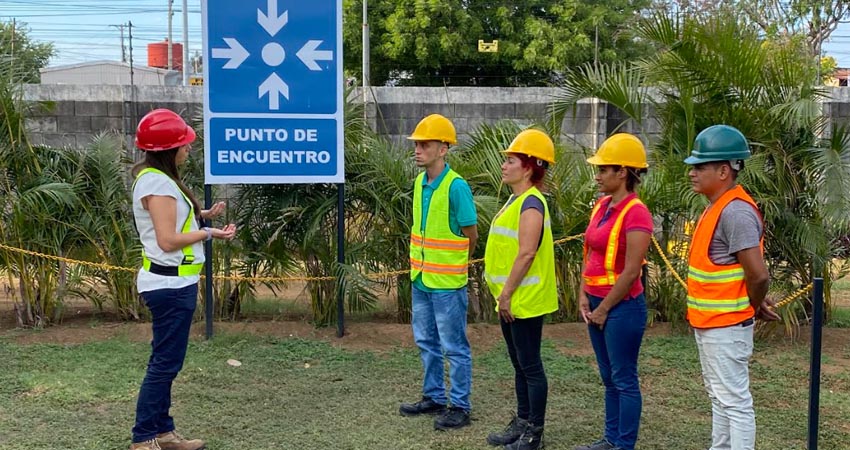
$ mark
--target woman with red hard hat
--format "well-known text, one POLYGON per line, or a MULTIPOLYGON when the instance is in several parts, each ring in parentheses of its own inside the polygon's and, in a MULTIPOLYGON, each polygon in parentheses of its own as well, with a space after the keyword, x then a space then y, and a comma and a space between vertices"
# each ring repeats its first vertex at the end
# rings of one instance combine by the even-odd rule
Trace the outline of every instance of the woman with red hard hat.
POLYGON ((206 446, 202 440, 187 440, 175 432, 174 421, 169 414, 172 382, 182 368, 187 348, 191 323, 197 302, 199 276, 205 260, 203 242, 212 238, 232 239, 237 231, 234 223, 221 228, 200 227, 199 220, 215 218, 224 211, 224 202, 219 202, 208 210, 202 210, 198 201, 181 180, 177 167, 187 160, 196 133, 178 114, 166 109, 156 109, 144 116, 138 124, 135 141, 136 147, 145 152, 145 158, 133 167, 133 212, 142 247, 143 264, 137 276, 137 289, 151 312, 153 333, 152 352, 138 398, 131 450, 200 450, 206 446))

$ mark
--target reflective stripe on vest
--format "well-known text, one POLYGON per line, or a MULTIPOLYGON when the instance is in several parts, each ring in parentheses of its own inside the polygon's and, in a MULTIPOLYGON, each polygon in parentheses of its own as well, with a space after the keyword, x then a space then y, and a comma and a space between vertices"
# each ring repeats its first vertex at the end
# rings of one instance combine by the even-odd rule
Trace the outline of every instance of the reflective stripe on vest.
MULTIPOLYGON (((718 200, 704 211, 693 234, 689 257, 687 315, 690 324, 695 328, 716 328, 738 324, 754 316, 754 309, 750 305, 743 268, 740 263, 725 265, 714 264, 709 258, 709 247, 719 222, 722 211, 732 200, 741 200, 747 202, 758 212, 758 208, 754 201, 739 185, 722 195, 718 200)), ((763 256, 763 238, 758 245, 763 256)))
MULTIPOLYGON (((619 237, 625 217, 629 210, 633 207, 642 203, 637 197, 633 198, 625 205, 616 218, 609 235, 604 260, 604 274, 582 274, 586 286, 613 286, 619 276, 615 271, 615 265, 616 259, 619 249, 619 237)), ((599 200, 593 208, 591 214, 591 225, 598 212, 604 214, 604 211, 600 211, 603 203, 607 201, 610 206, 611 196, 606 196, 599 200)), ((589 250, 585 239, 584 248, 584 255, 586 271, 587 271, 587 260, 589 250)))
POLYGON ((415 280, 421 274, 423 285, 433 289, 457 289, 466 286, 468 277, 469 239, 464 236, 457 236, 449 227, 449 195, 452 182, 461 177, 450 168, 432 195, 427 216, 427 223, 422 224, 422 182, 426 173, 422 173, 415 179, 413 206, 413 221, 411 233, 409 258, 411 266, 411 280, 415 280))
POLYGON ((489 232, 485 250, 485 279, 491 293, 498 298, 504 288, 519 252, 519 227, 522 205, 525 199, 532 195, 540 199, 544 206, 543 236, 534 259, 527 272, 511 296, 511 313, 518 318, 530 318, 550 313, 558 309, 558 295, 555 277, 554 247, 549 210, 545 199, 537 188, 532 187, 508 205, 504 206, 494 219, 489 232))
MULTIPOLYGON (((191 201, 179 187, 166 173, 154 168, 149 167, 140 171, 135 178, 132 189, 134 189, 136 183, 144 174, 151 173, 159 174, 168 177, 171 182, 187 203, 189 207, 189 213, 181 229, 181 233, 187 233, 191 231, 191 221, 194 220, 194 206, 191 201)), ((187 276, 198 275, 203 268, 203 264, 193 264, 195 258, 193 250, 191 245, 182 248, 183 258, 182 262, 177 268, 177 276, 187 276)), ((144 248, 142 248, 142 252, 143 266, 146 271, 150 271, 152 263, 145 253, 144 248)))

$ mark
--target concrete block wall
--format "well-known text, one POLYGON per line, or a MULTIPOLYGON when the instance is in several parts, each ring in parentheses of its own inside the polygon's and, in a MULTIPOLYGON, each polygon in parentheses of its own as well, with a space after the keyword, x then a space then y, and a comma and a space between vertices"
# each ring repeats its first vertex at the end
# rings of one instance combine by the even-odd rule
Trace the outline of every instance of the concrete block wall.
MULTIPOLYGON (((429 114, 438 113, 450 118, 455 125, 461 142, 468 138, 470 133, 485 124, 490 125, 503 120, 511 120, 523 125, 543 120, 549 115, 551 103, 558 97, 559 88, 490 88, 456 87, 439 88, 429 87, 378 87, 370 89, 368 96, 370 102, 367 108, 367 117, 372 128, 398 142, 402 142, 413 130, 421 118, 429 114)), ((594 143, 594 133, 597 139, 606 132, 606 107, 600 103, 597 108, 597 121, 592 120, 592 100, 583 100, 566 114, 562 124, 562 137, 586 145, 594 143)), ((355 90, 354 97, 360 98, 361 93, 355 90)))
POLYGON ((143 115, 153 109, 163 107, 173 109, 189 121, 202 119, 202 90, 198 87, 145 86, 133 89, 129 86, 101 85, 26 85, 24 89, 24 100, 31 102, 32 110, 26 123, 31 144, 37 145, 86 147, 98 133, 111 132, 123 135, 129 147, 131 147, 136 124, 143 115))
MULTIPOLYGON (((38 145, 85 147, 97 133, 112 131, 123 135, 128 149, 132 148, 133 137, 138 120, 150 110, 161 107, 173 109, 190 122, 202 123, 203 86, 136 86, 56 85, 26 85, 24 91, 24 99, 33 103, 33 112, 27 120, 28 133, 32 143, 38 145)), ((401 143, 411 133, 420 119, 429 113, 440 113, 452 119, 463 142, 473 130, 484 124, 492 124, 502 120, 512 120, 524 125, 544 119, 548 114, 551 103, 559 94, 559 88, 377 87, 368 90, 366 112, 371 126, 380 133, 401 143)), ((590 147, 597 145, 615 130, 636 132, 636 125, 614 106, 588 99, 580 102, 566 113, 562 123, 562 140, 590 147)), ((850 87, 839 87, 827 89, 828 98, 823 102, 824 113, 834 122, 850 123, 850 87)), ((659 131, 652 105, 644 105, 644 130, 650 139, 659 131)), ((361 99, 363 94, 356 89, 352 94, 353 99, 361 99)))

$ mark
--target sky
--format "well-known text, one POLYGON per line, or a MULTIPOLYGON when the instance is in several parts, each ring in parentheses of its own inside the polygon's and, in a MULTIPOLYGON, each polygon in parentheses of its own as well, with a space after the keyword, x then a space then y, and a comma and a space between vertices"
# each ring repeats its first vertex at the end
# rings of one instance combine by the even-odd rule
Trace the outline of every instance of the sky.
MULTIPOLYGON (((136 64, 147 65, 147 44, 161 42, 168 36, 168 0, 0 0, 0 20, 7 22, 14 18, 17 23, 25 23, 31 38, 36 41, 53 42, 57 52, 48 65, 53 66, 97 60, 121 61, 121 32, 118 25, 132 23, 132 33, 133 59, 136 64)), ((188 0, 188 31, 190 56, 202 51, 201 12, 200 0, 188 0)), ((172 41, 182 43, 183 25, 182 0, 171 0, 173 4, 172 41)), ((124 44, 129 55, 129 29, 124 27, 124 44)))
MULTIPOLYGON (((172 42, 182 42, 183 22, 182 0, 0 0, 0 21, 10 21, 13 17, 18 22, 24 22, 29 29, 31 37, 36 40, 53 42, 57 51, 56 56, 48 64, 52 66, 104 59, 121 61, 121 34, 117 25, 133 22, 133 58, 136 63, 147 64, 147 44, 155 42, 162 42, 168 34, 168 2, 173 1, 172 42)), ((841 24, 824 46, 825 53, 836 58, 839 67, 850 68, 850 21, 841 24)), ((200 0, 187 0, 189 25, 188 29, 190 57, 202 49, 200 0)), ((129 45, 127 29, 125 27, 125 45, 129 45)))

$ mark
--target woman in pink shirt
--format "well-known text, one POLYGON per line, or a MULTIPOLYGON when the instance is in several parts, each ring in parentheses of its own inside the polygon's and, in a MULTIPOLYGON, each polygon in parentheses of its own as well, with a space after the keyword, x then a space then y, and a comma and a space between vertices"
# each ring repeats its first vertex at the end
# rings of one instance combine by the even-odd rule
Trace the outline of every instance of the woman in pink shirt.
POLYGON ((579 307, 583 320, 587 323, 591 342, 595 352, 601 377, 605 387, 605 424, 603 437, 592 444, 576 447, 575 450, 634 450, 638 433, 642 402, 637 368, 639 351, 647 320, 647 312, 644 289, 639 277, 652 234, 652 217, 645 205, 639 200, 634 190, 648 166, 644 146, 636 136, 620 132, 608 138, 588 161, 599 169, 595 179, 603 196, 594 206, 585 236, 585 254, 579 298, 579 307))

